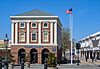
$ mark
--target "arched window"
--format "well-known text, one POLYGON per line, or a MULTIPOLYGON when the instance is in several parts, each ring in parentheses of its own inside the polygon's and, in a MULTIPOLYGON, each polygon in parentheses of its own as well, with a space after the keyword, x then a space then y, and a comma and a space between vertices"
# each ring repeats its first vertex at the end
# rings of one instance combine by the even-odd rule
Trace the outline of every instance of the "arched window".
POLYGON ((37 42, 37 31, 33 31, 31 34, 31 41, 33 42, 37 42))
POLYGON ((43 31, 43 42, 48 42, 49 40, 49 34, 46 30, 44 33, 43 31))
POLYGON ((26 33, 23 32, 19 33, 19 42, 25 42, 25 34, 26 33))

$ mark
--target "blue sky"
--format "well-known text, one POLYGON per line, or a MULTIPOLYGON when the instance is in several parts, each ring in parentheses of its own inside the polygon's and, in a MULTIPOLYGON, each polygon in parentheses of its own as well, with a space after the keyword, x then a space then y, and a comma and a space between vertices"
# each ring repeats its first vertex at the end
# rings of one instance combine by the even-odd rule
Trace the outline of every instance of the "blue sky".
POLYGON ((8 35, 10 39, 11 35, 11 25, 10 16, 22 13, 28 11, 35 9, 38 9, 43 11, 48 12, 55 15, 59 16, 60 19, 63 26, 64 27, 68 27, 69 20, 68 16, 69 18, 68 14, 65 14, 65 10, 70 8, 73 4, 73 14, 74 18, 73 19, 74 25, 73 32, 75 41, 76 40, 80 40, 80 39, 85 37, 89 35, 98 32, 96 31, 100 31, 100 0, 0 0, 0 39, 4 39, 6 32, 8 35))

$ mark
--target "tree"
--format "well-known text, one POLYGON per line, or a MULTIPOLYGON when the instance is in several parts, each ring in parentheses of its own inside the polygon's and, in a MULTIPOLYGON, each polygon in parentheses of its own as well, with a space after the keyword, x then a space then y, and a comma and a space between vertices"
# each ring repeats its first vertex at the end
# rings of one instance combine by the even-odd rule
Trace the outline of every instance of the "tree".
MULTIPOLYGON (((4 48, 2 49, 0 49, 0 51, 2 54, 2 56, 1 56, 4 61, 5 57, 5 46, 4 42, 1 42, 0 44, 0 48, 4 48)), ((14 61, 12 62, 16 61, 12 58, 14 57, 8 49, 7 50, 7 56, 6 56, 8 61, 10 62, 14 61)))
POLYGON ((56 62, 57 58, 56 59, 55 54, 50 52, 48 57, 47 62, 49 67, 56 67, 56 64, 57 60, 56 62))
POLYGON ((70 32, 69 28, 63 28, 62 33, 62 44, 64 56, 65 59, 65 51, 70 49, 70 32))
MULTIPOLYGON (((6 52, 5 51, 4 43, 2 42, 0 42, 0 48, 4 48, 2 49, 0 49, 1 54, 2 53, 6 52)), ((2 57, 4 57, 4 54, 2 54, 2 57)))

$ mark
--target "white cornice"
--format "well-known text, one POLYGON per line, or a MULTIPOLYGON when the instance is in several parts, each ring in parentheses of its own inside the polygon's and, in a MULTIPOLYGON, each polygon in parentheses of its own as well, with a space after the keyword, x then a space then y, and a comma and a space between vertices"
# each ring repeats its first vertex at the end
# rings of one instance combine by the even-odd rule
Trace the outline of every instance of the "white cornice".
POLYGON ((42 17, 46 18, 49 17, 54 18, 58 18, 58 16, 10 16, 10 18, 44 18, 42 17))
POLYGON ((57 46, 57 44, 9 44, 13 46, 14 45, 23 45, 21 46, 25 45, 26 47, 26 45, 37 46, 57 46))
POLYGON ((48 21, 53 22, 57 22, 57 20, 11 20, 12 23, 17 22, 15 23, 20 22, 27 22, 25 23, 30 22, 35 22, 33 21, 37 22, 41 22, 48 21))

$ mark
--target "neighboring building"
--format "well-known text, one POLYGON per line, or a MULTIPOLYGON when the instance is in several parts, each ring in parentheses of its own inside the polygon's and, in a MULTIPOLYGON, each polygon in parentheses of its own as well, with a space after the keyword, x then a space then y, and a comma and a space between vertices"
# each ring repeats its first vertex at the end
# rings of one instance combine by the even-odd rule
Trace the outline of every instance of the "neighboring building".
MULTIPOLYGON (((5 54, 5 50, 6 48, 4 44, 4 40, 0 40, 0 56, 2 56, 2 58, 5 54)), ((7 47, 7 51, 8 49, 9 53, 11 48, 10 47, 11 41, 10 39, 7 47)))
POLYGON ((25 56, 30 55, 30 62, 33 63, 40 63, 38 64, 44 63, 44 60, 49 56, 47 55, 51 52, 54 53, 57 58, 57 59, 61 59, 62 54, 61 49, 61 36, 62 26, 60 21, 58 17, 59 16, 54 16, 48 13, 38 10, 33 10, 28 12, 27 12, 14 16, 10 16, 12 25, 12 36, 11 34, 12 39, 10 40, 12 40, 11 49, 11 53, 14 57, 16 63, 20 63, 21 59, 21 58, 25 58, 25 56))
POLYGON ((97 59, 100 59, 100 32, 97 32, 97 33, 87 36, 87 37, 80 40, 81 48, 81 57, 87 58, 86 57, 89 59, 91 59, 93 57, 97 59))

